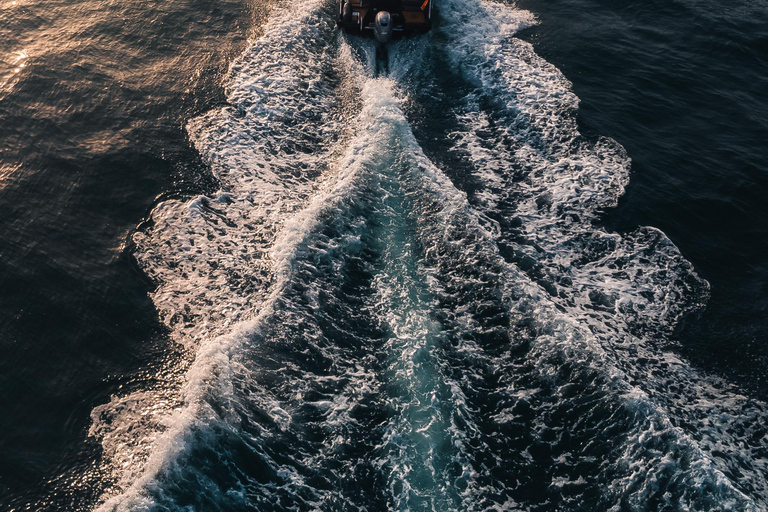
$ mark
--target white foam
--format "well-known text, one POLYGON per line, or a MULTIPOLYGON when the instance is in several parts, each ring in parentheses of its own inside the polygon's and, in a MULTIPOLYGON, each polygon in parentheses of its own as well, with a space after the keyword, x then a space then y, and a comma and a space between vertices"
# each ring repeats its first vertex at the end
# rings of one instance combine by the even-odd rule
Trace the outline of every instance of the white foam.
POLYGON ((462 102, 456 117, 464 128, 453 134, 456 151, 466 156, 484 187, 469 199, 424 155, 404 116, 399 83, 412 75, 435 41, 430 36, 392 46, 391 78, 373 79, 373 45, 337 39, 321 4, 301 1, 274 15, 265 33, 232 67, 226 107, 189 122, 191 139, 222 185, 217 195, 161 203, 152 214, 152 228, 135 236, 138 261, 159 286, 152 297, 174 338, 196 355, 178 396, 138 392, 95 409, 92 434, 100 437, 116 474, 116 489, 99 510, 148 510, 174 501, 165 484, 189 470, 185 458, 202 443, 213 446, 219 433, 231 433, 252 448, 281 483, 249 481, 231 489, 199 490, 273 505, 288 496, 310 509, 359 506, 343 487, 318 487, 311 471, 341 465, 321 478, 350 479, 358 465, 369 464, 386 474, 389 504, 429 503, 442 510, 513 510, 527 506, 495 473, 519 463, 520 472, 543 462, 529 452, 513 453, 498 435, 522 423, 537 444, 594 427, 622 428, 606 461, 589 454, 600 475, 572 475, 579 454, 560 452, 544 485, 578 501, 580 491, 603 477, 604 504, 641 508, 665 486, 675 487, 669 503, 681 509, 729 507, 755 511, 765 502, 765 460, 743 446, 748 422, 762 422, 764 407, 700 376, 683 361, 643 337, 645 331, 667 336, 681 314, 696 304, 686 299, 702 285, 673 244, 653 228, 622 236, 593 226, 600 209, 614 205, 627 181, 629 161, 618 144, 605 138, 591 144, 580 139, 573 115, 578 102, 563 76, 512 35, 534 21, 531 14, 492 3, 445 0, 439 11, 450 44, 438 44, 463 77, 479 88, 462 102), (358 346, 360 359, 350 359, 351 350, 324 338, 319 318, 326 294, 343 288, 337 281, 376 223, 386 223, 370 297, 361 297, 363 311, 389 332, 380 346, 358 346), (371 460, 347 461, 342 454, 356 449, 354 408, 379 395, 391 410, 371 460), (498 217, 519 216, 526 245, 511 239, 498 217), (271 454, 268 443, 282 436, 299 444, 295 452, 271 454), (563 427, 560 409, 583 407, 583 416, 563 427), (499 382, 492 391, 499 403, 486 403, 484 380, 491 375, 499 382), (537 279, 519 265, 524 256, 534 261, 543 277, 537 279), (321 371, 301 366, 293 357, 316 357, 321 371), (726 476, 732 463, 745 468, 744 482, 726 476), (329 442, 318 443, 301 428, 320 430, 329 442), (492 113, 477 101, 483 94, 494 99, 492 113), (513 246, 519 256, 504 259, 500 246, 513 246), (306 408, 320 419, 296 424, 306 408), (486 311, 495 311, 504 322, 488 321, 486 311), (558 291, 553 297, 541 282, 548 280, 558 291), (337 89, 338 76, 346 76, 346 90, 337 89), (254 360, 274 364, 276 369, 255 366, 254 360), (384 372, 373 363, 384 353, 384 372))
POLYGON ((174 338, 196 354, 188 373, 179 399, 167 401, 170 405, 185 404, 179 410, 161 406, 163 418, 147 425, 141 418, 145 409, 157 410, 157 396, 139 392, 96 409, 91 433, 101 438, 116 476, 116 494, 98 510, 139 510, 151 508, 152 501, 144 491, 153 485, 155 476, 184 450, 193 427, 213 420, 204 400, 210 392, 226 404, 231 352, 254 330, 290 277, 291 258, 322 206, 322 194, 307 208, 307 204, 328 178, 328 161, 338 126, 332 122, 335 94, 325 66, 327 41, 334 36, 320 4, 299 1, 274 14, 268 29, 232 67, 227 107, 190 121, 188 128, 193 141, 221 184, 221 190, 211 197, 199 196, 186 201, 164 201, 153 211, 151 228, 134 236, 137 260, 158 285, 152 299, 174 338), (140 431, 144 441, 135 447, 124 439, 127 431, 140 431), (111 416, 107 423, 100 420, 103 415, 111 416))
MULTIPOLYGON (((466 97, 458 118, 464 128, 453 134, 456 150, 467 155, 482 187, 473 198, 482 215, 508 219, 515 216, 521 221, 517 239, 502 240, 517 252, 516 260, 534 267, 540 282, 548 280, 550 299, 590 340, 589 351, 599 357, 601 368, 612 375, 631 407, 643 407, 662 426, 654 433, 639 431, 627 446, 632 448, 623 462, 638 472, 625 480, 628 489, 641 479, 661 478, 665 471, 652 467, 655 456, 641 452, 667 434, 687 447, 696 462, 678 471, 693 486, 709 481, 742 507, 758 508, 742 491, 750 488, 763 504, 768 492, 764 476, 767 461, 753 450, 745 450, 735 436, 727 434, 728 424, 745 411, 748 417, 736 422, 742 432, 766 413, 764 405, 748 401, 726 386, 717 386, 667 351, 672 330, 681 315, 706 301, 707 284, 699 279, 671 241, 659 231, 649 227, 624 235, 607 232, 593 224, 602 209, 615 205, 628 180, 629 160, 620 146, 608 138, 589 143, 578 134, 574 114, 578 101, 560 72, 534 54, 529 44, 510 38, 511 32, 531 21, 530 15, 487 2, 447 2, 441 13, 454 24, 447 53, 463 77, 479 88, 466 97), (748 476, 728 478, 735 466, 749 467, 748 476), (692 438, 705 432, 704 438, 728 441, 713 445, 692 438), (493 105, 493 113, 480 107, 480 97, 493 105), (678 390, 671 400, 664 398, 671 384, 678 390), (700 408, 695 412, 683 404, 693 402, 700 408), (696 426, 689 430, 674 426, 681 423, 696 426), (714 403, 702 397, 718 396, 714 403)), ((640 506, 648 496, 640 492, 628 499, 640 506)), ((701 499, 692 492, 677 505, 684 507, 684 499, 701 499)))

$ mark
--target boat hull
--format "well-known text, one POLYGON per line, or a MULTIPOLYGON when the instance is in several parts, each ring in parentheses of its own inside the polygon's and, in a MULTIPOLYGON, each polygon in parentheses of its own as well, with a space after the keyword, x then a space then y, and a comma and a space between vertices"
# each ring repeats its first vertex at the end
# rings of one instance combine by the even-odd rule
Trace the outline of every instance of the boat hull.
POLYGON ((391 15, 392 25, 392 38, 404 35, 422 33, 430 30, 432 23, 432 6, 433 0, 337 0, 337 25, 349 33, 374 35, 377 13, 385 11, 391 15))

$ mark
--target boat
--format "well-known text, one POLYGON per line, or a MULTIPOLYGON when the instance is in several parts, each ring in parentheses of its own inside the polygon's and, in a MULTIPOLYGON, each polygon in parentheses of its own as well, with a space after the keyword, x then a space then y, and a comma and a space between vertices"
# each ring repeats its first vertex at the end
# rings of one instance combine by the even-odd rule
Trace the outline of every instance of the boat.
POLYGON ((371 34, 377 40, 380 45, 384 45, 394 38, 406 35, 423 33, 429 30, 432 24, 432 6, 433 0, 337 0, 337 25, 348 33, 359 34, 371 34))

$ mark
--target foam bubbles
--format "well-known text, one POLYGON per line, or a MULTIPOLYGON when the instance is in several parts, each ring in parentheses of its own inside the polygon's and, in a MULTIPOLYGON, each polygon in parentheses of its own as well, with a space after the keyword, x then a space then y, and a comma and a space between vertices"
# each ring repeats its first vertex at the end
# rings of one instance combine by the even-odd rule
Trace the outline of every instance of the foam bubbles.
MULTIPOLYGON (((455 110, 461 129, 453 133, 454 149, 476 175, 477 188, 469 198, 485 219, 485 228, 494 232, 501 255, 540 287, 538 302, 551 303, 572 322, 588 347, 586 368, 599 368, 608 389, 626 398, 629 411, 641 411, 645 418, 626 444, 631 448, 622 462, 632 471, 624 477, 614 473, 616 499, 641 506, 666 491, 670 506, 709 509, 724 506, 757 507, 744 493, 763 488, 757 496, 766 496, 763 474, 766 460, 734 441, 729 448, 710 452, 708 444, 696 441, 697 433, 709 431, 719 438, 736 415, 747 412, 738 431, 762 417, 765 406, 747 401, 736 392, 697 373, 668 351, 674 326, 683 315, 706 301, 708 288, 665 235, 652 227, 619 236, 594 225, 602 209, 614 206, 628 180, 629 160, 620 146, 608 138, 586 141, 577 131, 574 114, 578 103, 561 73, 535 55, 528 43, 509 38, 509 10, 498 17, 499 6, 485 2, 475 3, 450 2, 443 14, 457 24, 468 19, 465 30, 454 30, 447 55, 467 81, 476 86, 455 110), (659 451, 666 441, 685 450, 674 458, 675 470, 659 470, 650 446, 659 451), (721 415, 710 408, 712 394, 717 394, 717 407, 731 410, 727 421, 710 431, 721 415), (728 477, 734 464, 749 468, 749 483, 728 477), (658 478, 657 486, 635 495, 634 484, 658 478), (682 404, 697 402, 702 408, 695 413, 682 404), (690 492, 685 486, 709 488, 699 494, 690 492), (601 362, 587 364, 596 355, 601 362), (673 399, 663 399, 673 389, 673 399), (626 481, 624 491, 617 482, 626 481)), ((573 350, 582 345, 569 334, 567 345, 552 338, 552 354, 540 346, 546 361, 562 350, 568 351, 555 359, 572 364, 580 358, 573 350)), ((538 330, 546 323, 540 305, 536 308, 538 330)), ((522 13, 518 27, 531 18, 522 13)), ((538 335, 537 345, 546 338, 538 335)))
POLYGON ((628 180, 629 158, 612 139, 584 140, 573 117, 578 103, 566 79, 513 34, 534 22, 531 14, 493 3, 446 0, 440 7, 441 25, 428 35, 391 46, 390 77, 375 78, 374 45, 336 34, 324 5, 302 1, 274 14, 266 32, 232 67, 225 107, 188 122, 189 135, 221 185, 217 194, 163 202, 154 210, 150 227, 135 236, 137 260, 158 285, 152 298, 175 339, 194 355, 183 384, 160 394, 147 390, 116 398, 93 411, 92 435, 100 437, 117 485, 99 510, 231 509, 320 510, 416 509, 457 510, 647 509, 654 506, 678 510, 758 510, 766 502, 764 407, 699 374, 671 351, 670 336, 680 317, 705 301, 707 287, 664 234, 650 227, 619 235, 598 226, 600 210, 614 206, 628 180), (452 64, 470 92, 450 102, 456 127, 444 134, 478 185, 463 191, 422 150, 402 109, 420 79, 440 81, 423 61, 439 53, 452 64))

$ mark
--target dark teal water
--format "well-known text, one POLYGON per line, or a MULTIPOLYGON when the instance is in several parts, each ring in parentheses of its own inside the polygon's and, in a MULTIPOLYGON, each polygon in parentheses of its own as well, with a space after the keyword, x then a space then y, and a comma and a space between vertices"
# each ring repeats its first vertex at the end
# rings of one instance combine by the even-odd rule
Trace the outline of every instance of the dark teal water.
POLYGON ((456 0, 440 5, 435 29, 421 40, 401 41, 390 49, 389 75, 374 81, 373 45, 334 33, 330 6, 308 2, 290 20, 271 18, 276 31, 264 33, 264 6, 239 2, 152 4, 9 2, 0 6, 0 448, 0 510, 89 510, 114 495, 105 510, 470 510, 504 506, 515 510, 760 510, 768 504, 766 411, 768 266, 763 256, 768 222, 762 194, 768 187, 768 13, 765 3, 521 1, 538 23, 505 4, 496 10, 456 0))

